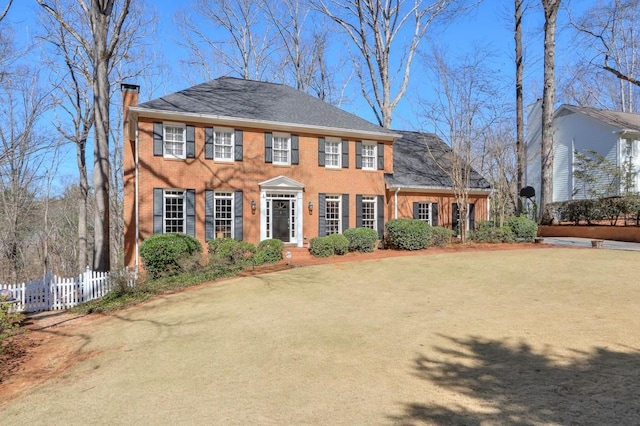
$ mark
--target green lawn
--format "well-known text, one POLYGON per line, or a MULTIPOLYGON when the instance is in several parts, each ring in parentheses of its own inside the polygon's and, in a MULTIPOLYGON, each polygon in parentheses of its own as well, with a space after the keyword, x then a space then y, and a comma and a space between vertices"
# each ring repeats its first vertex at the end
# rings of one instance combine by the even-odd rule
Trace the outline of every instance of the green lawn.
POLYGON ((95 354, 60 376, 5 406, 0 413, 0 424, 185 424, 334 425, 423 424, 630 424, 640 419, 640 253, 604 250, 548 249, 429 255, 299 268, 260 276, 234 279, 158 299, 78 329, 60 327, 50 331, 73 334, 68 340, 77 344, 79 354, 95 354))

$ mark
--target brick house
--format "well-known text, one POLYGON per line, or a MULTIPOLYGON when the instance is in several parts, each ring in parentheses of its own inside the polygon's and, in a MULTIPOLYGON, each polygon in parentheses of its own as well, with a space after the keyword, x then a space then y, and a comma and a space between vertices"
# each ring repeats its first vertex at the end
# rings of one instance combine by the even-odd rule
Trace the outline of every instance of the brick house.
MULTIPOLYGON (((350 227, 371 227, 382 235, 385 221, 395 217, 417 217, 442 226, 454 226, 456 221, 450 182, 439 171, 427 146, 442 154, 449 148, 433 135, 387 130, 285 85, 223 77, 138 105, 138 86, 122 84, 125 124, 124 169, 125 265, 138 265, 138 244, 152 233, 183 232, 194 236, 204 243, 212 238, 231 237, 255 243, 265 239, 275 238, 302 248, 312 237, 340 232, 350 227)), ((489 185, 478 175, 473 203, 476 219, 487 219, 489 185)))

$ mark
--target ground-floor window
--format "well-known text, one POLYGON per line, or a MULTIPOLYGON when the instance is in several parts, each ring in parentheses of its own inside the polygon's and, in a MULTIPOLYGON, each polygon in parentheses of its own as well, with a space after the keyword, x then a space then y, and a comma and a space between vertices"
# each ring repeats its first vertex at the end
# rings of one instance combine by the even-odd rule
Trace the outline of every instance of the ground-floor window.
POLYGON ((372 229, 377 230, 376 222, 376 212, 377 196, 362 196, 362 227, 364 227, 372 229))
POLYGON ((429 202, 413 202, 413 218, 418 219, 424 221, 433 226, 438 226, 438 204, 429 202))
POLYGON ((164 190, 163 199, 164 199, 163 220, 163 233, 185 233, 185 191, 181 190, 164 190))
POLYGON ((215 238, 231 238, 235 235, 233 231, 234 213, 233 202, 234 198, 232 192, 214 192, 215 232, 215 238))
POLYGON ((341 199, 342 197, 339 195, 326 195, 325 202, 325 213, 326 235, 335 234, 340 234, 342 231, 341 216, 342 218, 341 199))

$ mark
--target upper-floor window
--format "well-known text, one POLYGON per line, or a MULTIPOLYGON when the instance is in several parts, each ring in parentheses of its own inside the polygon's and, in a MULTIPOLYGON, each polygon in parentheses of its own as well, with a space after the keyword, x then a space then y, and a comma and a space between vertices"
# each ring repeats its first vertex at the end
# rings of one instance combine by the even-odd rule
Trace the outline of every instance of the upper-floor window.
POLYGON ((362 147, 362 169, 371 170, 377 170, 377 144, 373 142, 364 142, 363 140, 362 147))
POLYGON ((290 135, 286 134, 281 134, 273 133, 273 147, 272 145, 273 164, 291 165, 291 139, 290 135))
POLYGON ((331 168, 341 168, 341 158, 342 154, 341 147, 341 141, 337 139, 331 139, 327 138, 325 144, 325 166, 331 168))
POLYGON ((186 156, 186 127, 184 124, 164 123, 163 130, 163 152, 165 157, 178 158, 184 159, 186 156))
POLYGON ((184 233, 186 221, 185 218, 185 190, 164 190, 163 196, 164 200, 163 219, 163 233, 184 233))
POLYGON ((226 128, 214 128, 214 159, 224 161, 234 161, 234 129, 226 128))
POLYGON ((635 147, 636 143, 637 142, 632 139, 624 139, 624 145, 623 154, 626 159, 633 159, 635 155, 635 147))

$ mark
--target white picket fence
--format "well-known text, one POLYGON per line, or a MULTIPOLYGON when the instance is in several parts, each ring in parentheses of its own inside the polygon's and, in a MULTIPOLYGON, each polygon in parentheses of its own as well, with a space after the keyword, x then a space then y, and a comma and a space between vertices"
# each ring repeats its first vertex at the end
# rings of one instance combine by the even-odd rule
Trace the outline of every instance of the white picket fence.
MULTIPOLYGON (((12 310, 20 312, 37 312, 53 310, 65 310, 85 302, 103 297, 114 287, 114 280, 109 280, 110 272, 95 272, 88 269, 77 277, 69 278, 62 278, 52 274, 48 274, 38 279, 19 284, 0 284, 0 290, 9 290, 14 300, 12 310)), ((125 271, 128 285, 133 286, 135 282, 134 277, 125 271)))

